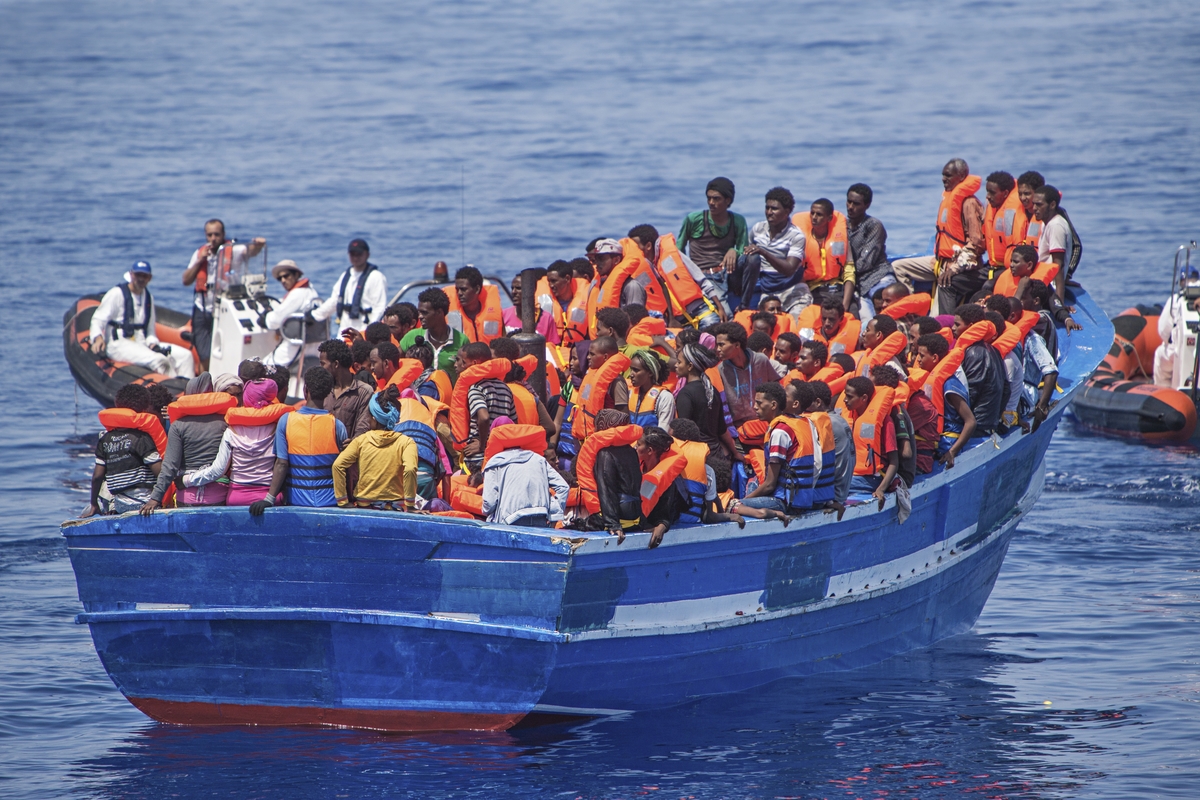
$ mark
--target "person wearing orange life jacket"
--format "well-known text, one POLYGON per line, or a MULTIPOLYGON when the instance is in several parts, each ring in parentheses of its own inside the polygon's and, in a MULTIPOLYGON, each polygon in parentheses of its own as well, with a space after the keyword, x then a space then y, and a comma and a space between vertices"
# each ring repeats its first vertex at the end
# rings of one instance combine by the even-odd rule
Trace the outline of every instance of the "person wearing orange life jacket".
POLYGON ((811 204, 810 211, 796 213, 791 220, 805 235, 804 279, 813 295, 813 302, 818 302, 826 296, 833 296, 842 301, 843 310, 849 312, 853 304, 856 275, 854 257, 848 241, 846 216, 834 210, 833 202, 825 198, 820 198, 811 204))
POLYGON ((966 376, 959 365, 961 358, 953 358, 950 347, 944 338, 935 333, 921 336, 917 346, 916 365, 929 374, 922 388, 923 394, 930 399, 937 413, 937 443, 935 461, 940 463, 944 469, 952 468, 959 453, 968 445, 976 430, 976 421, 970 406, 966 376), (954 369, 938 368, 946 358, 952 358, 947 364, 954 369))
POLYGON ((214 286, 235 267, 239 267, 262 250, 266 243, 264 238, 255 238, 247 245, 235 244, 227 239, 224 223, 215 217, 204 224, 205 243, 194 252, 182 276, 183 286, 195 285, 192 316, 192 343, 200 358, 202 369, 207 369, 210 355, 213 319, 214 286), (232 245, 221 252, 222 245, 232 245))
POLYGON ((480 510, 489 522, 526 527, 545 528, 562 519, 570 487, 539 451, 547 449, 544 433, 535 426, 510 424, 493 426, 490 444, 495 447, 504 446, 499 452, 489 453, 485 464, 480 510), (537 439, 531 445, 528 439, 537 439))
MULTIPOLYGON (((89 505, 80 516, 86 518, 98 513, 117 514, 138 510, 149 499, 162 465, 162 459, 153 437, 144 430, 130 426, 111 428, 101 435, 96 447, 89 505), (107 489, 107 499, 101 496, 101 488, 107 489)), ((149 418, 150 398, 146 387, 133 383, 120 387, 114 401, 115 409, 130 411, 130 422, 137 415, 149 418)))
POLYGON ((841 298, 827 296, 820 301, 820 326, 816 328, 803 328, 797 332, 802 339, 822 342, 828 347, 831 354, 840 352, 853 353, 860 349, 859 345, 862 327, 860 322, 843 309, 841 298))
POLYGON ((1021 243, 1032 245, 1036 250, 1044 224, 1036 219, 1033 208, 1033 196, 1036 190, 1045 185, 1045 179, 1041 174, 1035 171, 1026 171, 1016 179, 1018 196, 1023 208, 1027 221, 1026 231, 1021 243))
POLYGON ((903 283, 893 283, 878 292, 873 301, 874 314, 885 314, 899 321, 906 321, 914 317, 925 316, 929 314, 932 303, 932 297, 927 293, 911 293, 903 283))
POLYGON ((790 332, 780 333, 775 341, 772 361, 784 367, 784 376, 796 368, 796 363, 800 355, 803 341, 797 334, 790 332))
POLYGON ((573 431, 576 439, 581 443, 594 431, 594 419, 602 409, 614 409, 628 413, 629 395, 629 385, 621 376, 630 365, 630 357, 618 352, 616 340, 611 337, 605 336, 592 341, 588 351, 587 360, 588 368, 582 380, 576 399, 577 412, 573 420, 573 431))
POLYGON ((835 481, 836 469, 836 438, 832 421, 829 414, 812 408, 816 399, 814 387, 805 381, 793 380, 784 385, 788 403, 786 416, 807 424, 807 438, 812 441, 811 464, 801 465, 811 470, 809 479, 793 477, 794 482, 802 485, 796 488, 811 492, 810 507, 815 508, 834 509, 836 493, 835 481))
POLYGON ((1007 404, 1009 389, 1002 357, 991 342, 996 336, 995 326, 987 318, 987 310, 976 304, 965 304, 956 309, 954 323, 952 327, 956 342, 955 347, 964 351, 962 367, 970 394, 969 400, 977 425, 977 436, 990 436, 1000 424, 1003 409, 1007 404))
POLYGON ((475 267, 468 265, 456 270, 454 290, 447 293, 450 309, 445 318, 451 327, 464 333, 469 341, 487 343, 504 334, 503 314, 499 287, 484 285, 482 274, 475 267))
POLYGON ((1006 315, 1007 326, 993 343, 1004 357, 1006 371, 1010 386, 1010 396, 1004 412, 1004 423, 1010 429, 1020 426, 1026 433, 1031 430, 1027 420, 1032 418, 1035 430, 1049 413, 1049 404, 1057 384, 1057 366, 1040 335, 1031 335, 1041 318, 1036 311, 1026 311, 1021 299, 993 295, 986 302, 987 309, 1006 315))
POLYGON ((677 247, 674 235, 670 233, 660 236, 656 228, 648 224, 642 224, 631 229, 627 235, 638 244, 647 260, 654 268, 658 278, 665 287, 670 301, 672 314, 679 322, 703 330, 725 321, 728 317, 722 302, 721 293, 692 260, 677 247))
POLYGON ((893 367, 906 379, 908 374, 904 362, 904 355, 902 347, 907 339, 899 332, 898 322, 886 315, 878 315, 868 322, 862 336, 864 348, 858 361, 860 374, 869 377, 869 367, 887 364, 893 367))
POLYGON ((369 262, 370 251, 368 243, 363 239, 359 238, 351 241, 347 250, 350 266, 334 284, 331 294, 310 316, 317 321, 331 320, 335 333, 339 334, 351 330, 363 331, 370 323, 380 321, 388 304, 387 279, 376 265, 369 262))
POLYGON ((613 409, 602 409, 595 416, 594 442, 585 442, 575 466, 581 492, 590 488, 596 495, 598 512, 588 517, 589 529, 606 530, 618 538, 618 545, 624 541, 626 531, 638 530, 642 523, 643 514, 640 495, 642 476, 638 455, 633 445, 641 435, 640 427, 629 424, 629 413, 613 409), (597 449, 590 465, 592 479, 590 487, 586 486, 582 466, 586 455, 595 448, 597 442, 605 445, 597 449))
POLYGON ((984 233, 988 255, 988 280, 993 281, 1010 265, 1012 249, 1024 240, 1028 220, 1012 175, 1004 171, 997 171, 988 175, 984 185, 987 202, 984 221, 984 233))
MULTIPOLYGON (((517 413, 513 419, 520 424, 537 425, 543 428, 548 441, 553 437, 556 430, 553 419, 545 406, 530 387, 528 382, 530 377, 526 366, 519 365, 518 360, 522 358, 520 344, 510 337, 501 337, 492 341, 490 348, 493 357, 507 359, 513 366, 504 379, 512 394, 517 413)), ((554 369, 549 363, 546 367, 548 372, 554 369)), ((546 457, 554 457, 551 452, 546 457)))
POLYGON ((681 490, 679 484, 686 466, 686 460, 680 453, 671 450, 675 442, 666 430, 657 426, 643 427, 642 435, 634 445, 642 477, 640 489, 643 515, 643 527, 652 531, 648 547, 652 549, 661 544, 664 536, 680 519, 681 515, 688 507, 689 501, 685 492, 681 490))
MULTIPOLYGON (((467 396, 468 432, 462 452, 465 465, 472 478, 482 480, 480 473, 492 420, 503 416, 515 420, 518 416, 512 390, 500 378, 484 378, 471 385, 467 396)), ((488 345, 481 342, 472 342, 458 351, 456 368, 460 376, 467 369, 491 361, 493 357, 488 345)))
MULTIPOLYGON (((540 275, 535 282, 534 299, 535 332, 543 336, 549 345, 557 346, 561 338, 556 321, 554 300, 547 286, 546 275, 540 275)), ((510 293, 513 305, 505 309, 502 314, 504 335, 519 332, 523 330, 522 311, 522 273, 518 273, 512 280, 510 293)), ((582 292, 584 304, 578 311, 586 325, 586 285, 582 292)), ((563 270, 570 271, 563 261, 555 262, 563 265, 563 270)), ((535 269, 535 274, 544 271, 535 269)))
POLYGON ((1038 280, 1048 285, 1052 285, 1060 271, 1059 265, 1053 262, 1037 263, 1037 253, 1032 245, 1019 245, 1013 250, 1011 267, 999 274, 993 288, 994 294, 1021 299, 1027 293, 1029 284, 1033 280, 1038 280))
POLYGON ((548 267, 545 276, 538 280, 536 290, 537 304, 543 315, 548 315, 553 327, 552 333, 546 334, 548 343, 559 346, 570 346, 588 338, 588 316, 587 301, 590 285, 587 281, 575 277, 571 263, 558 259, 548 267))
MULTIPOLYGON (((765 475, 762 481, 748 484, 746 495, 729 508, 730 513, 758 519, 776 519, 787 523, 791 520, 787 513, 792 503, 794 486, 792 465, 800 451, 800 445, 791 426, 784 418, 788 404, 788 399, 784 388, 777 383, 763 383, 755 389, 754 407, 757 418, 770 426, 763 447, 765 475)), ((811 445, 808 454, 811 468, 811 445)))
MULTIPOLYGON (((636 243, 628 239, 621 241, 606 238, 597 240, 589 256, 595 265, 595 277, 589 290, 587 309, 590 336, 596 337, 595 321, 597 312, 603 308, 617 308, 629 305, 640 305, 650 308, 650 285, 653 280, 649 266, 636 243)), ((656 294, 657 303, 665 310, 665 299, 659 290, 656 294)))
POLYGON ((851 417, 856 451, 855 475, 850 484, 850 491, 870 492, 882 511, 886 493, 893 492, 898 487, 899 455, 895 426, 890 413, 892 391, 886 387, 876 387, 869 377, 857 376, 847 382, 844 392, 846 406, 851 417))
POLYGON ((629 385, 629 411, 632 423, 643 427, 656 426, 666 429, 675 417, 676 409, 675 397, 672 392, 661 385, 666 373, 666 362, 651 350, 640 348, 632 355, 627 375, 627 381, 629 385))
MULTIPOLYGON (((293 260, 286 259, 278 262, 271 270, 272 276, 281 283, 286 293, 283 300, 273 306, 261 316, 262 327, 280 332, 286 320, 304 315, 320 304, 321 298, 293 260)), ((298 359, 302 351, 307 355, 316 356, 316 345, 294 344, 281 336, 279 344, 269 356, 263 359, 263 363, 284 366, 289 366, 298 359)))
POLYGON ((983 284, 987 277, 980 269, 980 260, 987 249, 983 229, 984 210, 975 194, 982 185, 982 178, 970 174, 966 161, 957 158, 947 162, 942 172, 943 193, 936 220, 935 251, 932 255, 898 259, 891 263, 896 277, 914 291, 914 281, 933 281, 936 285, 935 300, 939 314, 951 314, 963 297, 970 298, 983 284))
POLYGON ((822 381, 811 381, 806 383, 814 398, 806 413, 815 414, 826 414, 834 436, 834 498, 829 508, 837 511, 839 521, 844 511, 855 469, 856 453, 853 432, 849 421, 833 405, 833 393, 828 384, 822 381))
POLYGON ((891 412, 891 421, 895 431, 899 459, 898 464, 898 475, 905 487, 911 488, 918 473, 915 425, 908 411, 909 399, 901 399, 902 395, 907 398, 908 388, 906 384, 902 384, 900 373, 888 364, 872 368, 870 378, 876 387, 886 387, 892 389, 895 394, 891 412))

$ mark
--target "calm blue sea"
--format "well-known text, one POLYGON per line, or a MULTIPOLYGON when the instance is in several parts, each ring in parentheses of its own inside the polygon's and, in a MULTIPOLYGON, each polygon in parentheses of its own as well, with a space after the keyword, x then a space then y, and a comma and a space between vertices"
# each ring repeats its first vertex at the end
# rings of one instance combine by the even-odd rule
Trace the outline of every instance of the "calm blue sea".
POLYGON ((134 259, 153 262, 158 303, 185 309, 190 301, 178 278, 209 217, 224 217, 233 236, 267 236, 272 259, 295 258, 324 293, 344 267, 347 240, 362 235, 393 285, 426 275, 434 261, 472 262, 499 276, 580 253, 586 241, 646 222, 674 231, 716 174, 736 181, 736 209, 757 220, 765 190, 784 184, 804 203, 868 181, 895 255, 924 249, 940 193, 939 168, 952 155, 967 158, 974 172, 1041 170, 1059 189, 1086 246, 1079 276, 1109 312, 1164 298, 1175 246, 1199 235, 1200 33, 1194 1, 1121 2, 601 3, 377 3, 0 0, 0 404, 8 418, 0 435, 0 796, 19 798, 371 798, 376 797, 663 798, 1200 798, 1200 462, 1193 450, 1140 447, 1061 429, 1050 452, 1048 490, 1015 539, 991 599, 973 633, 860 672, 788 683, 656 714, 501 734, 410 738, 338 731, 174 728, 154 724, 127 704, 108 680, 76 615, 80 609, 57 523, 84 507, 97 405, 75 392, 59 348, 62 314, 78 295, 111 287, 134 259))

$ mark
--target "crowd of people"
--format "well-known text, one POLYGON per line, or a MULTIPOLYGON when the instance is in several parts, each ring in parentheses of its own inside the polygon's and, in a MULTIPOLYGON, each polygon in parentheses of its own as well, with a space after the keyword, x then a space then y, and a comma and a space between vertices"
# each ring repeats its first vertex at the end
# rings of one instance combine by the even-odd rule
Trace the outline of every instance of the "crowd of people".
MULTIPOLYGON (((945 165, 932 255, 888 261, 885 225, 868 214, 874 195, 866 183, 849 186, 843 213, 822 197, 798 213, 792 192, 777 186, 765 194, 765 219, 752 225, 733 210, 734 183, 718 177, 706 186, 707 209, 687 215, 677 236, 639 223, 622 238, 597 237, 580 256, 536 270, 533 329, 545 338, 545 382, 534 384, 540 358, 519 340, 521 281, 513 280, 514 308, 502 308, 500 290, 471 265, 457 270, 450 288, 428 288, 412 303, 387 306, 387 284, 360 238, 349 243, 350 266, 323 303, 291 260, 272 270, 289 293, 304 290, 304 310, 317 319, 333 319, 342 335, 319 345, 319 366, 304 370, 304 403, 285 405, 290 369, 281 363, 242 362, 237 375, 198 375, 177 401, 134 384, 121 389, 97 449, 89 514, 182 505, 245 505, 254 516, 277 504, 435 513, 516 525, 607 531, 622 541, 629 531, 650 531, 653 547, 675 526, 750 519, 783 520, 814 510, 842 515, 849 502, 879 502, 894 492, 902 520, 914 482, 953 466, 966 450, 995 436, 1035 430, 1049 413, 1057 383, 1058 328, 1079 329, 1064 302, 1082 247, 1057 192, 1039 173, 971 175, 966 163, 956 158, 945 165), (986 205, 974 196, 985 185, 986 205)), ((96 346, 138 345, 136 294, 152 315, 145 279, 136 267, 93 333, 96 346)), ((224 240, 224 225, 214 219, 183 280, 199 284, 224 240)))

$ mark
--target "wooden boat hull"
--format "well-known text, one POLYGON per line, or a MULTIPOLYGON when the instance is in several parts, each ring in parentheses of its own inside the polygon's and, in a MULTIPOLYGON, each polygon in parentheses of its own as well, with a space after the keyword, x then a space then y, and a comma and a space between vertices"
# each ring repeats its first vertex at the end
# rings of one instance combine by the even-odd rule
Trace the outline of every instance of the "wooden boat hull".
POLYGON ((100 658, 119 690, 155 719, 190 724, 340 725, 391 730, 505 729, 527 714, 598 715, 665 707, 703 696, 741 691, 783 678, 863 666, 971 629, 989 595, 1018 522, 1042 492, 1045 451, 1067 405, 1108 348, 1112 329, 1085 294, 1075 300, 1086 328, 1066 340, 1059 380, 1066 393, 1038 432, 995 439, 965 452, 952 470, 922 480, 914 487, 910 519, 899 525, 893 497, 882 512, 872 503, 852 507, 840 522, 822 513, 807 514, 787 528, 774 521, 675 528, 658 549, 647 549, 649 534, 631 534, 619 547, 614 537, 518 528, 463 520, 359 510, 277 508, 254 520, 241 508, 211 508, 69 522, 63 525, 84 611, 100 658))

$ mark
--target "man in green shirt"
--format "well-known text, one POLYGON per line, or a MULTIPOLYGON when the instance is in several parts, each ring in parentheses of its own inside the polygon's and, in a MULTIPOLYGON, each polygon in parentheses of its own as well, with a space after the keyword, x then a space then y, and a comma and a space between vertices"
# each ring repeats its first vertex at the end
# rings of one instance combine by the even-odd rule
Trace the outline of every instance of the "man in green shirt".
POLYGON ((434 287, 422 291, 418 297, 418 318, 422 327, 411 330, 400 340, 399 346, 402 353, 416 343, 416 337, 421 336, 433 348, 435 369, 446 371, 452 380, 456 380, 455 359, 458 351, 470 341, 463 332, 451 328, 445 319, 450 307, 448 297, 444 290, 434 287))
POLYGON ((748 242, 747 222, 742 215, 729 211, 735 195, 734 184, 728 178, 718 177, 710 181, 706 188, 708 210, 692 212, 685 218, 676 244, 682 252, 687 246, 687 253, 718 291, 728 310, 727 295, 727 275, 734 270, 738 256, 742 254, 748 242))

